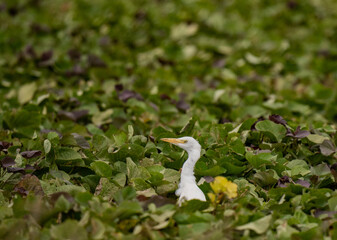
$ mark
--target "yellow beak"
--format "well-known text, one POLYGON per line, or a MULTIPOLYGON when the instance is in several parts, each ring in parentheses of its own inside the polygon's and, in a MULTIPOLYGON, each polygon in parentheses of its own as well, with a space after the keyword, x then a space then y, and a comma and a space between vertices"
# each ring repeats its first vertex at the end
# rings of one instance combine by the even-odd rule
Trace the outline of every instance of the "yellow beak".
POLYGON ((181 143, 185 143, 188 141, 179 139, 173 138, 163 138, 159 140, 163 141, 175 144, 181 143))

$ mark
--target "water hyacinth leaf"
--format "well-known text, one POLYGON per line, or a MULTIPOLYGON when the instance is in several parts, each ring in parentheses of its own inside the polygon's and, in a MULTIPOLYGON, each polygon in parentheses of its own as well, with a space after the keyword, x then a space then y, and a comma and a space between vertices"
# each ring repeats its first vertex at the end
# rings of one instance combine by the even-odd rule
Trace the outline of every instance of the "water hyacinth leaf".
POLYGON ((208 230, 209 230, 210 226, 210 224, 206 222, 195 222, 197 223, 187 224, 182 224, 178 226, 179 228, 179 236, 180 236, 185 239, 192 238, 198 236, 199 236, 208 230))
POLYGON ((41 186, 39 179, 34 175, 26 174, 28 175, 23 176, 23 178, 18 183, 15 187, 14 191, 19 193, 23 195, 27 195, 30 192, 32 192, 37 195, 43 196, 44 194, 44 192, 41 186))
POLYGON ((329 140, 324 140, 322 144, 320 144, 320 149, 321 153, 325 156, 329 156, 337 151, 337 149, 335 145, 329 140))
POLYGON ((329 140, 329 138, 321 135, 315 134, 311 134, 307 136, 308 140, 314 143, 318 144, 322 144, 325 140, 329 140))
POLYGON ((280 141, 285 137, 286 131, 285 127, 283 125, 274 123, 274 122, 268 120, 264 120, 257 123, 255 126, 256 129, 267 134, 267 136, 271 138, 272 141, 282 142, 280 141))
POLYGON ((192 131, 195 125, 196 121, 196 117, 192 117, 180 131, 179 134, 182 136, 186 136, 190 135, 190 134, 192 131))
POLYGON ((102 177, 99 182, 99 183, 96 187, 95 191, 95 195, 99 196, 108 201, 110 201, 115 198, 114 194, 118 192, 120 189, 120 187, 118 185, 111 181, 107 178, 102 177))
POLYGON ((269 120, 273 121, 274 123, 281 124, 285 126, 286 126, 287 123, 280 115, 274 114, 269 116, 269 120))
POLYGON ((277 156, 273 155, 270 153, 264 153, 254 154, 251 152, 247 152, 245 156, 248 162, 255 168, 260 168, 261 166, 275 163, 277 156))
POLYGON ((313 175, 320 176, 329 175, 331 172, 329 166, 325 163, 321 163, 323 164, 320 164, 316 166, 311 167, 311 172, 313 175))
POLYGON ((122 203, 124 201, 133 200, 136 196, 136 192, 134 188, 130 186, 124 187, 126 188, 121 189, 114 194, 114 198, 118 204, 122 203))
POLYGON ((108 164, 102 161, 95 161, 90 164, 91 168, 95 171, 96 174, 102 177, 111 177, 112 175, 112 171, 113 171, 112 167, 108 164))
POLYGON ((139 203, 137 202, 126 200, 120 204, 114 213, 113 217, 117 217, 120 219, 125 219, 133 215, 137 215, 142 213, 143 211, 143 210, 139 203))
POLYGON ((274 184, 277 183, 277 182, 279 178, 277 174, 274 170, 270 169, 266 171, 264 171, 258 172, 254 174, 253 180, 259 185, 263 187, 265 186, 269 186, 274 184))
MULTIPOLYGON (((207 168, 207 166, 202 166, 202 168, 196 168, 195 170, 195 174, 201 176, 210 176, 215 177, 220 175, 226 173, 227 170, 225 168, 218 166, 214 166, 210 168, 207 168)), ((200 167, 200 164, 199 165, 200 167)))
POLYGON ((196 200, 198 199, 192 199, 194 200, 187 201, 186 204, 183 204, 182 209, 183 209, 189 212, 201 211, 205 209, 209 206, 209 203, 204 201, 196 200))
POLYGON ((82 158, 80 154, 76 151, 70 148, 60 147, 62 148, 57 149, 55 158, 60 161, 63 161, 66 165, 67 161, 74 161, 81 160, 82 158))
POLYGON ((56 239, 81 239, 85 240, 89 238, 88 237, 86 230, 81 226, 79 224, 76 220, 67 219, 66 221, 58 225, 52 225, 50 231, 51 236, 56 239))
POLYGON ((337 211, 337 196, 335 196, 333 197, 328 200, 328 204, 331 211, 337 211))
POLYGON ((140 174, 140 172, 137 165, 133 162, 131 158, 127 158, 126 160, 127 174, 128 178, 130 179, 138 177, 140 174))
POLYGON ((257 234, 261 234, 265 232, 266 232, 269 227, 271 223, 272 217, 272 215, 268 215, 266 216, 261 218, 255 221, 248 223, 247 224, 236 227, 237 230, 252 230, 256 232, 257 234))
POLYGON ((51 148, 51 142, 47 139, 45 139, 44 142, 44 148, 45 154, 48 154, 50 152, 51 148))
POLYGON ((73 136, 78 146, 79 146, 84 149, 88 149, 90 148, 90 144, 88 143, 84 137, 76 133, 72 133, 71 135, 73 136))
POLYGON ((241 125, 238 132, 241 132, 246 130, 250 130, 252 126, 257 120, 256 118, 252 118, 245 120, 241 125))
POLYGON ((33 150, 31 151, 25 151, 20 153, 21 156, 27 159, 34 158, 39 156, 43 153, 39 150, 33 150))
POLYGON ((23 105, 24 104, 28 102, 32 99, 34 95, 36 90, 37 90, 37 86, 35 82, 30 82, 32 83, 28 83, 21 86, 18 91, 18 99, 19 103, 23 105))

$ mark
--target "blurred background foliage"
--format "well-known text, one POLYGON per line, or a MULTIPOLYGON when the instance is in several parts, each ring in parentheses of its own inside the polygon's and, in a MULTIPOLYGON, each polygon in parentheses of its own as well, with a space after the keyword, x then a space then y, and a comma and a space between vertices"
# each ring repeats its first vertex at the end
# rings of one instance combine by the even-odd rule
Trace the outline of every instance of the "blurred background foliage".
POLYGON ((213 0, 139 0, 135 1, 109 0, 5 0, 0 3, 0 174, 0 238, 5 239, 107 239, 140 238, 163 239, 200 237, 238 239, 334 239, 337 235, 335 217, 337 212, 336 181, 336 157, 337 83, 337 3, 333 0, 227 1, 213 0), (197 164, 195 172, 204 192, 211 192, 210 183, 215 176, 226 175, 239 186, 239 197, 215 206, 194 201, 181 208, 176 207, 174 194, 179 178, 179 170, 187 156, 178 149, 157 141, 162 137, 175 137, 189 135, 198 139, 203 148, 201 160, 197 164))

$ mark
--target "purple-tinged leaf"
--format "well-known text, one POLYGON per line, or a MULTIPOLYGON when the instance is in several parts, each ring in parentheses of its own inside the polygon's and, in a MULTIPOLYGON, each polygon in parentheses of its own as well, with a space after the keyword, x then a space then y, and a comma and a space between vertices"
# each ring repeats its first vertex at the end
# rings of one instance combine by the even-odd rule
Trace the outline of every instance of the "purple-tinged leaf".
POLYGON ((295 138, 301 139, 307 137, 309 134, 310 136, 310 131, 304 130, 300 130, 300 126, 299 125, 293 133, 289 128, 287 128, 287 132, 286 136, 289 136, 295 138))
POLYGON ((17 193, 18 193, 22 196, 26 197, 28 194, 30 192, 23 187, 19 187, 17 186, 14 188, 14 192, 17 193))
POLYGON ((170 66, 174 66, 175 64, 173 61, 166 59, 162 57, 157 57, 158 62, 162 65, 164 66, 166 65, 170 66))
POLYGON ((43 196, 44 194, 40 181, 35 175, 27 174, 25 175, 24 175, 20 181, 15 187, 14 191, 15 191, 25 196, 30 192, 34 192, 35 195, 43 196))
POLYGON ((337 163, 334 163, 334 164, 330 166, 330 170, 332 175, 333 175, 335 182, 337 182, 337 163))
POLYGON ((274 114, 269 116, 269 120, 273 121, 274 123, 281 124, 285 126, 286 126, 287 123, 280 115, 274 114))
POLYGON ((44 62, 46 61, 50 61, 48 60, 52 59, 53 55, 53 51, 51 50, 47 50, 49 51, 46 51, 41 54, 40 61, 44 62))
POLYGON ((116 84, 115 86, 115 90, 119 92, 123 90, 124 89, 123 84, 116 84))
POLYGON ((336 150, 336 146, 335 146, 332 141, 328 140, 324 140, 322 144, 321 143, 319 147, 321 152, 324 156, 329 156, 334 153, 335 153, 337 149, 336 150))
POLYGON ((185 101, 186 97, 186 94, 183 93, 179 95, 179 101, 175 103, 175 104, 177 108, 178 109, 185 112, 190 108, 190 105, 185 101))
POLYGON ((78 64, 74 65, 72 69, 70 69, 65 72, 65 76, 68 77, 81 76, 85 75, 86 71, 83 67, 78 64))
POLYGON ((48 50, 50 51, 46 51, 41 54, 38 65, 42 67, 51 66, 52 64, 53 50, 48 50))
POLYGON ((190 105, 189 104, 185 102, 186 101, 182 99, 180 100, 176 103, 176 107, 180 110, 186 112, 190 107, 190 105))
POLYGON ((317 50, 317 54, 319 57, 323 57, 328 58, 331 54, 330 50, 326 49, 322 49, 318 51, 317 50))
POLYGON ((6 9, 6 4, 5 3, 1 3, 0 6, 0 12, 7 10, 6 9))
POLYGON ((292 10, 296 9, 298 6, 298 2, 295 0, 289 0, 287 3, 287 7, 292 10))
POLYGON ((127 90, 125 90, 119 94, 118 97, 121 101, 126 102, 128 102, 126 101, 132 98, 134 98, 141 101, 143 100, 143 97, 139 94, 133 91, 127 90))
POLYGON ((299 139, 307 137, 309 134, 310 136, 310 132, 306 130, 300 130, 300 131, 296 133, 294 137, 296 138, 300 138, 299 139))
POLYGON ((73 136, 78 146, 79 146, 84 149, 88 149, 90 148, 90 144, 88 143, 84 137, 76 133, 72 133, 71 135, 73 136))
POLYGON ((74 203, 75 201, 74 199, 69 193, 65 192, 57 192, 55 193, 54 193, 50 195, 49 196, 51 204, 53 204, 54 205, 58 199, 58 198, 62 196, 66 199, 71 203, 74 203))
POLYGON ((155 103, 151 102, 149 104, 155 111, 159 111, 159 108, 155 103))
POLYGON ((219 124, 230 123, 231 121, 225 117, 223 117, 219 119, 219 124))
POLYGON ((161 100, 171 100, 171 98, 166 94, 161 94, 160 96, 161 100))
POLYGON ((38 56, 37 55, 32 45, 27 45, 24 51, 25 55, 30 57, 30 58, 34 59, 38 56))
POLYGON ((38 23, 32 23, 30 27, 32 33, 38 33, 36 34, 43 33, 41 34, 45 33, 49 33, 51 30, 47 25, 38 23))
POLYGON ((34 158, 40 156, 42 152, 39 150, 33 150, 31 151, 25 151, 20 153, 21 156, 27 159, 34 158))
POLYGON ((279 179, 277 183, 277 186, 282 188, 287 187, 288 184, 286 183, 290 183, 291 180, 292 179, 287 176, 284 176, 280 178, 279 179))
POLYGON ((213 62, 212 66, 216 68, 223 68, 225 66, 226 62, 226 61, 223 57, 222 59, 218 59, 213 62))
POLYGON ((99 44, 101 47, 105 47, 110 45, 111 44, 111 40, 109 36, 104 36, 99 39, 99 44))
POLYGON ((0 141, 0 151, 8 152, 7 151, 7 149, 14 144, 8 142, 2 141, 0 141))
POLYGON ((61 109, 58 113, 58 114, 60 117, 64 117, 74 121, 78 121, 81 118, 87 115, 88 115, 89 111, 87 110, 77 110, 70 112, 62 110, 61 109))
POLYGON ((215 179, 211 176, 205 176, 203 177, 207 183, 213 182, 214 180, 215 179))
POLYGON ((71 60, 75 61, 79 61, 81 57, 81 54, 79 50, 75 49, 70 49, 67 53, 71 60))
POLYGON ((318 210, 319 209, 315 210, 314 215, 317 219, 318 218, 322 215, 327 215, 327 217, 332 218, 337 214, 337 211, 332 211, 318 210))
POLYGON ((307 188, 309 188, 311 184, 307 181, 298 179, 295 183, 307 188))
POLYGON ((90 54, 88 57, 88 63, 90 67, 97 67, 106 68, 107 66, 105 62, 100 58, 97 56, 93 54, 90 54))
POLYGON ((15 165, 15 159, 11 157, 7 156, 5 157, 1 160, 1 164, 3 168, 11 167, 11 166, 15 165))

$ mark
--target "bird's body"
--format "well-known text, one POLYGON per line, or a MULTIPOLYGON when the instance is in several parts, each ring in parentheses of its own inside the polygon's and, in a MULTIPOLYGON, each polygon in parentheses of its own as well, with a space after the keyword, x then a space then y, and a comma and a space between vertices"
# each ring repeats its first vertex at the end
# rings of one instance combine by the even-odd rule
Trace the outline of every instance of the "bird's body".
POLYGON ((188 154, 188 158, 183 165, 181 173, 181 177, 179 185, 175 195, 179 196, 178 204, 181 205, 182 202, 186 200, 186 201, 194 199, 197 199, 202 201, 206 201, 205 195, 197 185, 194 174, 194 168, 196 163, 200 157, 201 147, 199 143, 194 138, 190 137, 183 137, 178 139, 170 138, 165 138, 161 140, 172 143, 184 149, 188 154))

